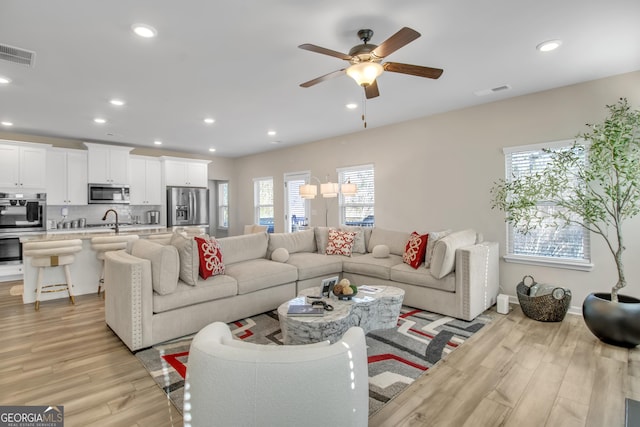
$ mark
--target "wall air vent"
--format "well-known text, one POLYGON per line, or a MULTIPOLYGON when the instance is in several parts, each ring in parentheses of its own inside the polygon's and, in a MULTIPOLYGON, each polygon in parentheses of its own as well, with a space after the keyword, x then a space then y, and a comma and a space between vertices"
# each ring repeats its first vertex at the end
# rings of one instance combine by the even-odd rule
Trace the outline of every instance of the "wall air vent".
POLYGON ((23 65, 30 67, 34 67, 35 56, 35 52, 7 45, 0 44, 0 60, 3 60, 23 65))
POLYGON ((503 91, 512 89, 510 85, 503 85, 501 86, 496 87, 489 89, 485 89, 476 91, 473 93, 477 96, 483 96, 503 91))

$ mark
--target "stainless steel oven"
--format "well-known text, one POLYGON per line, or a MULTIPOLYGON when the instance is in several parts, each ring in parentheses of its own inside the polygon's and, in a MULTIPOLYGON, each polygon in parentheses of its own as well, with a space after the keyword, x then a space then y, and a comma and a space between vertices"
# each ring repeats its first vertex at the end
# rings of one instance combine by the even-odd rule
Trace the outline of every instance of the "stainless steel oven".
POLYGON ((22 261, 22 252, 20 242, 20 237, 30 233, 41 232, 45 231, 46 217, 46 193, 0 193, 0 265, 5 264, 20 264, 22 261))

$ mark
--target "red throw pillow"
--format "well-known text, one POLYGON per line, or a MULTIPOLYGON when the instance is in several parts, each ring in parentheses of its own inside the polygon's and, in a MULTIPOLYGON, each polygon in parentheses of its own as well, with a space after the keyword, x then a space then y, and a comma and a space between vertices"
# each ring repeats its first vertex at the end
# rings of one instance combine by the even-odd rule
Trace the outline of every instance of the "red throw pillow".
POLYGON ((197 243, 199 258, 199 274, 203 279, 207 279, 208 277, 217 275, 224 274, 225 268, 223 261, 223 257, 220 246, 215 238, 209 238, 207 239, 199 237, 194 237, 197 243))
POLYGON ((345 231, 332 228, 329 228, 328 242, 325 253, 328 255, 340 255, 351 256, 353 245, 355 240, 356 232, 345 231))
POLYGON ((425 258, 426 247, 428 238, 428 234, 420 235, 414 231, 411 235, 406 245, 405 250, 403 254, 403 262, 408 264, 415 269, 419 267, 425 258))

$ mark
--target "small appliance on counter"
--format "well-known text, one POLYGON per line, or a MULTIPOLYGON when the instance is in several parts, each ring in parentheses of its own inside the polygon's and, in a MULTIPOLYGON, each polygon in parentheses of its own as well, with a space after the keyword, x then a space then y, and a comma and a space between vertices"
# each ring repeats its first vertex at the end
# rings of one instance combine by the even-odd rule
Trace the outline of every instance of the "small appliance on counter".
POLYGON ((151 210, 146 212, 147 214, 147 223, 153 225, 159 224, 160 212, 156 210, 151 210))

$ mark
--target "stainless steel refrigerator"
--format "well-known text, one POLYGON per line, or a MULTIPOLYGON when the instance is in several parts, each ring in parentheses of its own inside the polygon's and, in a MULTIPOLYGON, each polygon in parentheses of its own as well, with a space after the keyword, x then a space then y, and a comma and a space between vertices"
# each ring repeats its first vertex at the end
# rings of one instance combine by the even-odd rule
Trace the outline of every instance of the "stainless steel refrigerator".
POLYGON ((167 226, 172 227, 176 226, 209 225, 209 190, 205 188, 173 187, 167 187, 167 226))

